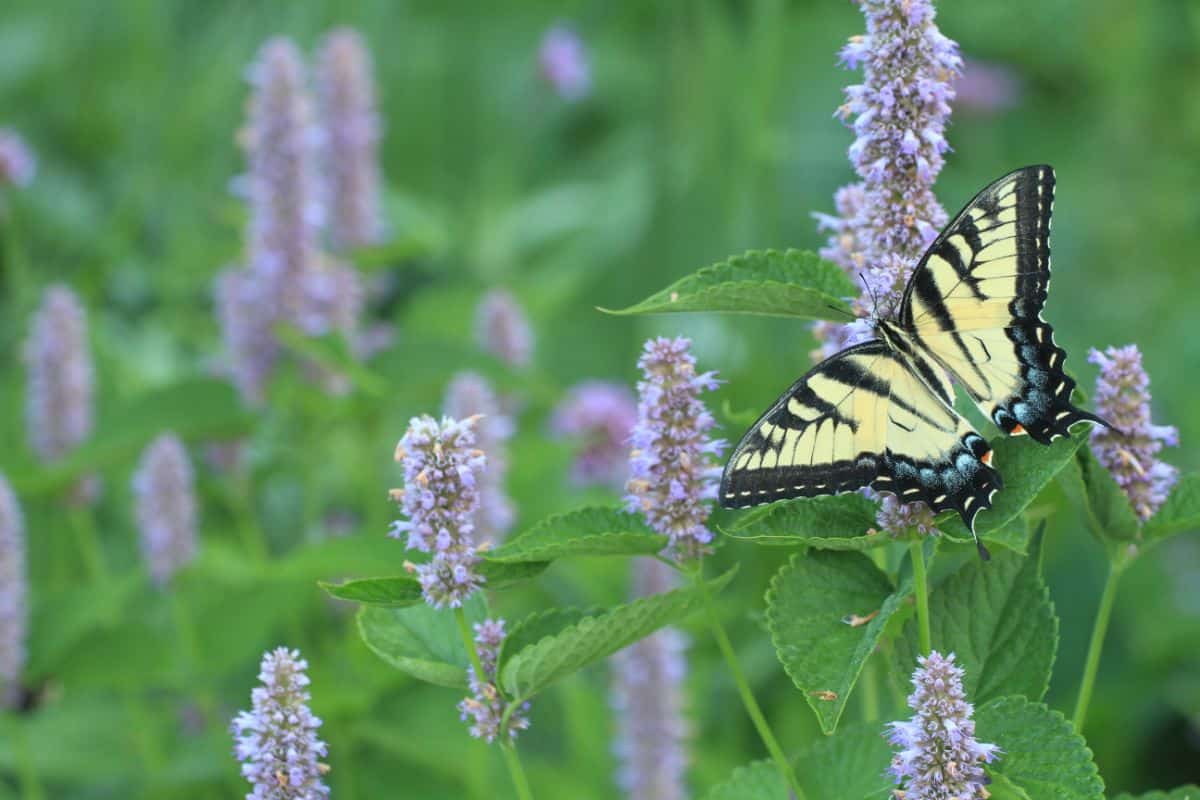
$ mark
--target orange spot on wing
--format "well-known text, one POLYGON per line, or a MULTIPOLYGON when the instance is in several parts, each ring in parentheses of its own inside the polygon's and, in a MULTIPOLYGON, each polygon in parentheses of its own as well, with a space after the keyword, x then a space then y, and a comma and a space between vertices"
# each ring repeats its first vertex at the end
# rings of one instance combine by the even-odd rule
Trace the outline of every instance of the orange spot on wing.
POLYGON ((991 466, 992 459, 993 455, 993 451, 990 450, 981 457, 981 461, 986 465, 991 466))
POLYGON ((1018 435, 1023 435, 1027 433, 1021 424, 1016 424, 1009 434, 1014 436, 1018 435))

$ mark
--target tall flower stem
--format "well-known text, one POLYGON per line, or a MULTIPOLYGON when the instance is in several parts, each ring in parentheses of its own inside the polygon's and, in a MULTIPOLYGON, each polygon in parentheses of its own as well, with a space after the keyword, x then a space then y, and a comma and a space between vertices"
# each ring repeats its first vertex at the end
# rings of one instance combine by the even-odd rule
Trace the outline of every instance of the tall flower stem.
POLYGON ((108 570, 102 547, 90 508, 74 508, 69 513, 70 521, 76 537, 76 541, 90 579, 96 582, 105 582, 108 577, 108 570))
POLYGON ((1124 563, 1114 561, 1110 566, 1091 635, 1078 697, 1073 716, 1073 723, 1076 731, 1082 731, 1091 697, 1106 634, 1120 577, 1124 570, 1124 563))
MULTIPOLYGON (((533 800, 533 795, 522 765, 514 745, 510 742, 501 741, 500 746, 515 789, 520 800, 533 800)), ((483 669, 470 624, 466 618, 464 610, 461 606, 454 609, 455 618, 463 643, 476 676, 481 678, 487 674, 483 669)), ((517 705, 510 702, 500 726, 500 731, 507 731, 509 714, 517 705)))
POLYGON ((913 540, 910 546, 910 550, 913 567, 914 586, 919 634, 920 651, 922 655, 928 655, 931 650, 931 635, 926 566, 923 548, 923 539, 918 538, 913 540))
POLYGON ((744 706, 758 733, 784 779, 791 789, 795 800, 806 800, 806 796, 799 783, 792 767, 760 708, 746 679, 731 643, 720 621, 707 585, 703 580, 701 571, 697 569, 693 574, 696 586, 701 591, 710 628, 737 687, 744 706))
POLYGON ((17 734, 15 738, 19 757, 18 783, 22 800, 45 800, 46 795, 38 773, 32 746, 29 741, 26 726, 16 726, 17 734))

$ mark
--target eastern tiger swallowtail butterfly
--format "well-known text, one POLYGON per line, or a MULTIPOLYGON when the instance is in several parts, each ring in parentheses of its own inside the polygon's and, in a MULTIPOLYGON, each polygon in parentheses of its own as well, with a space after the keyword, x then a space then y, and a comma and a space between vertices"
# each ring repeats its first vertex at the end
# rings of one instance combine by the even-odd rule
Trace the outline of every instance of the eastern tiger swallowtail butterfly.
POLYGON ((849 347, 821 363, 795 382, 748 430, 728 460, 720 486, 720 502, 726 507, 744 507, 790 498, 834 494, 867 487, 893 493, 904 502, 924 501, 935 511, 956 510, 974 535, 976 518, 1003 485, 988 443, 954 408, 948 372, 1000 430, 1048 444, 1078 422, 1108 423, 1070 403, 1075 382, 1062 371, 1066 353, 1055 344, 1051 327, 1041 317, 1050 277, 1049 237, 1055 179, 1052 167, 1041 165, 1016 170, 983 189, 936 238, 915 267, 893 318, 874 320, 875 339, 849 347))

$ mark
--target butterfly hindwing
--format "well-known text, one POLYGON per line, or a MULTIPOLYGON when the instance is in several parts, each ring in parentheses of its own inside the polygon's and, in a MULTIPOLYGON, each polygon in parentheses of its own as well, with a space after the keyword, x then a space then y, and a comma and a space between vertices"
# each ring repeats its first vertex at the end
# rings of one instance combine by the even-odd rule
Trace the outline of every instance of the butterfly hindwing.
POLYGON ((1066 353, 1054 343, 1052 327, 1041 318, 1050 279, 1049 236, 1055 184, 1054 171, 1048 166, 1030 166, 1011 173, 983 189, 937 237, 915 269, 900 306, 900 324, 916 345, 953 374, 987 417, 1008 434, 1027 433, 1042 444, 1067 434, 1071 425, 1082 420, 1100 420, 1070 404, 1074 382, 1062 369, 1066 353))
POLYGON ((936 376, 933 388, 882 341, 872 341, 849 348, 818 365, 788 389, 746 433, 726 465, 719 496, 725 507, 741 507, 790 498, 834 494, 867 487, 893 492, 906 501, 923 500, 936 510, 958 510, 969 527, 979 511, 990 506, 991 496, 1000 485, 1000 476, 988 463, 989 445, 949 404, 949 385, 936 376))

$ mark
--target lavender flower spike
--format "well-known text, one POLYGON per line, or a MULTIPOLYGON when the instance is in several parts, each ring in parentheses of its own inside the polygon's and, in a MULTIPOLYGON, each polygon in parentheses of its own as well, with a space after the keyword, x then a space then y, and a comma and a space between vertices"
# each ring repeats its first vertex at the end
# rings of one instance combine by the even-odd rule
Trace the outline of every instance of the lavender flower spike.
POLYGON ((0 129, 0 186, 15 186, 23 189, 32 182, 37 170, 37 158, 22 137, 10 129, 0 129))
POLYGON ((550 28, 543 37, 538 56, 540 73, 562 99, 568 101, 579 101, 588 95, 592 85, 591 72, 587 51, 581 39, 572 29, 560 23, 550 28))
POLYGON ((624 484, 628 471, 628 441, 637 420, 637 401, 626 385, 590 379, 572 387, 554 411, 550 424, 551 431, 559 436, 576 437, 582 440, 583 448, 572 467, 572 479, 580 485, 597 484, 617 487, 624 484))
POLYGON ((1112 424, 1112 428, 1095 427, 1091 435, 1092 447, 1097 458, 1111 473, 1128 498, 1139 518, 1144 521, 1150 518, 1165 501, 1178 476, 1177 468, 1158 460, 1157 455, 1163 446, 1178 446, 1178 432, 1175 427, 1152 425, 1150 417, 1149 378, 1143 367, 1141 353, 1135 344, 1122 347, 1109 347, 1103 352, 1091 348, 1088 359, 1102 368, 1096 384, 1096 402, 1099 414, 1112 424))
POLYGON ((455 376, 448 387, 443 409, 448 416, 459 419, 476 416, 480 417, 475 427, 478 448, 487 453, 487 462, 479 484, 480 504, 474 518, 476 543, 482 544, 487 541, 498 543, 507 533, 514 522, 515 514, 513 503, 506 493, 505 486, 508 469, 507 446, 516 429, 512 418, 503 412, 500 401, 488 381, 482 376, 473 372, 462 372, 455 376))
POLYGON ((514 367, 527 367, 531 362, 534 342, 532 328, 523 310, 512 294, 504 290, 496 289, 488 292, 481 300, 476 311, 476 338, 482 348, 514 367))
POLYGON ((471 721, 470 732, 473 737, 482 739, 489 743, 503 737, 510 741, 515 740, 519 732, 528 728, 530 723, 527 714, 530 703, 525 703, 510 713, 506 726, 501 731, 504 714, 508 709, 508 703, 501 697, 496 685, 496 670, 500 649, 506 635, 504 621, 488 619, 474 625, 475 636, 474 640, 484 673, 482 678, 476 674, 473 666, 468 667, 468 681, 472 696, 461 701, 458 706, 462 722, 471 721))
MULTIPOLYGON (((684 800, 688 795, 684 779, 688 762, 685 741, 688 735, 688 725, 684 713, 683 681, 686 675, 686 636, 676 628, 664 628, 630 646, 613 657, 614 680, 611 697, 618 723, 618 734, 614 748, 619 763, 618 782, 629 800, 684 800)), ((645 596, 675 589, 677 572, 658 561, 639 558, 634 565, 634 596, 645 596)))
POLYGON ((377 242, 381 236, 379 144, 382 124, 376 106, 376 96, 370 52, 362 36, 352 28, 340 28, 329 34, 318 55, 317 86, 324 140, 325 166, 325 197, 329 212, 329 229, 334 243, 341 248, 365 246, 377 242))
POLYGON ((955 664, 954 653, 944 657, 934 650, 929 655, 918 658, 919 667, 913 674, 914 691, 907 699, 908 705, 917 713, 909 720, 890 723, 889 742, 902 749, 893 758, 891 769, 898 784, 907 781, 903 795, 907 800, 983 800, 990 796, 986 788, 988 780, 981 763, 990 763, 1001 754, 996 745, 978 742, 975 737, 972 705, 966 701, 962 684, 963 670, 955 664))
POLYGON ((25 531, 23 517, 16 498, 6 479, 0 474, 0 708, 13 708, 19 702, 21 693, 21 675, 26 659, 26 640, 28 620, 25 531))
POLYGON ((692 559, 704 554, 713 535, 705 525, 711 509, 705 501, 715 499, 721 469, 712 461, 724 451, 725 443, 708 435, 716 423, 700 398, 702 392, 714 390, 718 384, 714 372, 696 374, 694 357, 689 353, 690 341, 684 338, 669 339, 660 337, 647 342, 639 362, 644 378, 638 385, 639 399, 638 420, 631 438, 632 446, 626 501, 630 511, 643 513, 654 529, 670 538, 671 549, 679 559, 692 559))
POLYGON ((65 285, 54 285, 45 290, 40 308, 34 316, 29 337, 25 343, 24 358, 28 373, 27 421, 31 447, 44 463, 56 461, 67 455, 87 439, 93 428, 93 365, 89 349, 85 311, 76 294, 65 285))
POLYGON ((412 419, 396 450, 396 459, 403 462, 405 486, 391 493, 409 519, 395 522, 390 535, 396 538, 406 535, 408 548, 433 553, 432 561, 414 567, 427 602, 434 607, 459 607, 485 580, 476 570, 478 559, 473 540, 474 518, 479 506, 479 482, 486 463, 485 454, 476 448, 475 429, 478 417, 460 420, 444 417, 440 423, 426 415, 412 419))
POLYGON ((197 504, 195 496, 193 467, 183 443, 173 433, 165 433, 153 441, 143 453, 132 483, 136 498, 136 515, 141 535, 142 549, 152 578, 159 587, 167 585, 174 574, 194 558, 196 551, 197 504))
POLYGON ((236 741, 234 754, 242 763, 242 774, 254 787, 245 800, 319 800, 330 795, 323 779, 329 768, 319 760, 327 755, 327 745, 316 735, 321 723, 309 710, 310 695, 307 688, 310 682, 306 674, 308 664, 297 651, 281 647, 265 654, 258 677, 263 685, 252 690, 252 711, 240 711, 230 727, 236 741))

